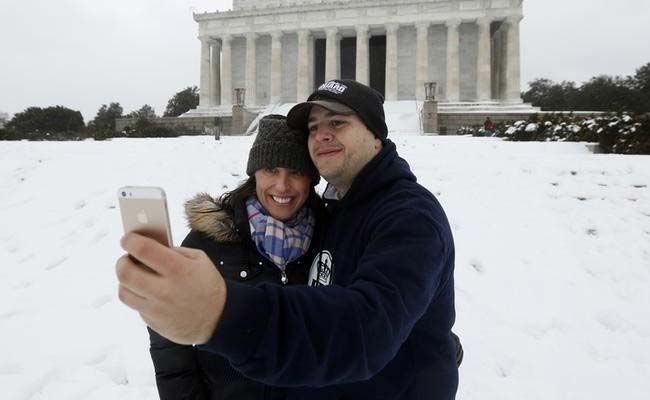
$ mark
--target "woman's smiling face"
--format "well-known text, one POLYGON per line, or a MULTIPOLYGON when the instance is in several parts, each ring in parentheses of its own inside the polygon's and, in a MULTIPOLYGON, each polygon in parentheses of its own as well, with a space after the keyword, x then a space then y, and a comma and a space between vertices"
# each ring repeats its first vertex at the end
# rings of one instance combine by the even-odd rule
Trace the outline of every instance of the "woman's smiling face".
POLYGON ((280 167, 275 168, 263 169, 255 171, 256 189, 256 194, 260 202, 273 218, 282 221, 286 221, 292 218, 301 208, 305 203, 309 195, 310 189, 311 179, 307 176, 296 170, 280 167))

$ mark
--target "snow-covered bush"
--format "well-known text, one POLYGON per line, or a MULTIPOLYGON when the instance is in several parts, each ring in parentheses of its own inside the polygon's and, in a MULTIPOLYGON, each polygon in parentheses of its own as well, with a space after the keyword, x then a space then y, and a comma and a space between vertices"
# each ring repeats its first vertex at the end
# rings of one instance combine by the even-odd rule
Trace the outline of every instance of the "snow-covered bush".
MULTIPOLYGON (((602 151, 608 153, 635 154, 650 154, 650 114, 635 116, 627 114, 606 114, 588 117, 559 113, 553 114, 531 115, 528 120, 522 120, 505 123, 497 123, 493 135, 511 141, 560 141, 583 142, 598 142, 602 151)), ((476 126, 472 127, 465 126, 458 129, 457 134, 461 135, 484 136, 483 127, 476 126)))
POLYGON ((623 114, 624 115, 611 117, 608 122, 598 128, 599 144, 602 151, 609 153, 632 154, 650 154, 650 113, 637 118, 633 118, 629 115, 623 114))

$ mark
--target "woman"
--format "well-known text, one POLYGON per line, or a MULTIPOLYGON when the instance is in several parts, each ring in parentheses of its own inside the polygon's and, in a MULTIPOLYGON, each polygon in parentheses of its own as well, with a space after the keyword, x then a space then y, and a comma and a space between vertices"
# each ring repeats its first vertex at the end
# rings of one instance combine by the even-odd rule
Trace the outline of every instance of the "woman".
MULTIPOLYGON (((314 189, 320 178, 309 157, 305 133, 287 128, 285 116, 269 115, 260 120, 258 135, 250 151, 247 168, 248 180, 234 190, 223 195, 217 200, 206 194, 200 194, 185 204, 186 213, 191 231, 181 246, 204 250, 226 279, 254 285, 263 283, 282 284, 298 284, 307 282, 308 267, 313 256, 310 250, 316 223, 323 208, 314 189)), ((286 391, 249 380, 233 368, 225 358, 187 346, 175 344, 149 329, 151 343, 150 352, 154 364, 158 389, 161 399, 283 399, 286 391)))

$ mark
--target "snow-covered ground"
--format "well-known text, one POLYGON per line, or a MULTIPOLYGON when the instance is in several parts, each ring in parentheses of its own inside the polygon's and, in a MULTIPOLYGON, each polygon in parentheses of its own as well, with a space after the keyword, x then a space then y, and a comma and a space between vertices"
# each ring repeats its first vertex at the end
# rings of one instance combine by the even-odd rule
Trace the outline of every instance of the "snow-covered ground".
MULTIPOLYGON (((593 155, 576 143, 509 143, 490 138, 393 136, 401 155, 409 161, 420 182, 436 194, 447 211, 456 239, 457 331, 464 342, 466 357, 460 371, 459 399, 603 399, 648 399, 650 386, 650 156, 593 155)), ((121 253, 118 242, 122 233, 115 189, 124 185, 157 185, 167 190, 175 242, 179 243, 187 232, 182 213, 182 202, 200 190, 216 194, 235 187, 242 178, 251 137, 224 137, 219 143, 208 137, 186 137, 170 139, 121 139, 103 142, 0 142, 0 399, 156 399, 156 394, 145 328, 137 315, 119 302, 113 264, 121 253)))

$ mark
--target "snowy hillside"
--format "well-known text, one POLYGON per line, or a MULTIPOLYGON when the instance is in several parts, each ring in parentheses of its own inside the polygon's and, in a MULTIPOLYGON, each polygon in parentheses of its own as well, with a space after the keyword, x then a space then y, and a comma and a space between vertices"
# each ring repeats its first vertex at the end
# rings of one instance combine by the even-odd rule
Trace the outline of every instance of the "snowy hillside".
MULTIPOLYGON (((403 136, 393 136, 401 155, 409 161, 420 182, 436 194, 447 211, 456 240, 457 331, 464 343, 466 356, 460 371, 459 399, 503 400, 540 399, 648 399, 650 384, 650 156, 593 155, 577 143, 509 143, 490 138, 403 136)), ((137 315, 119 302, 113 264, 121 253, 117 242, 122 234, 115 189, 124 185, 154 185, 166 188, 176 245, 187 232, 182 213, 182 202, 199 191, 216 194, 235 187, 242 178, 251 137, 227 137, 218 142, 206 137, 184 137, 171 139, 121 139, 104 142, 0 142, 0 398, 15 400, 68 399, 100 400, 157 399, 145 328, 137 315)))

